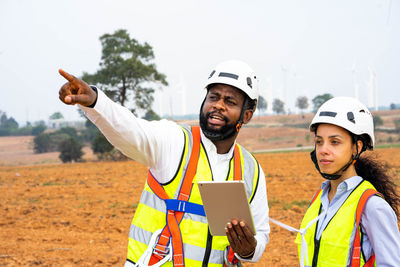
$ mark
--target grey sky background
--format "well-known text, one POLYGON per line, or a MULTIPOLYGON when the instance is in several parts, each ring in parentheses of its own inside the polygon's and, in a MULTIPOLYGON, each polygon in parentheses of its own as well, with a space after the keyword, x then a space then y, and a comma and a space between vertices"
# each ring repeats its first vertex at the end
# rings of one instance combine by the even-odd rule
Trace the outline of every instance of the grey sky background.
POLYGON ((58 99, 58 90, 65 81, 58 73, 59 67, 79 77, 84 71, 92 73, 98 69, 101 53, 100 36, 105 33, 112 33, 118 29, 127 29, 131 36, 142 43, 147 42, 153 47, 158 70, 167 75, 169 86, 157 93, 153 109, 161 115, 197 113, 204 95, 203 86, 213 67, 222 60, 239 59, 247 62, 257 72, 260 83, 260 93, 271 103, 273 98, 281 98, 290 112, 298 112, 294 105, 297 96, 304 95, 311 99, 319 94, 330 93, 336 96, 355 96, 354 87, 358 88, 358 98, 370 107, 376 105, 370 95, 373 88, 377 88, 375 100, 381 106, 400 102, 400 0, 319 0, 245 1, 233 0, 171 1, 75 0, 64 1, 50 0, 0 0, 0 109, 16 119, 22 125, 27 121, 47 120, 52 113, 59 111, 69 120, 79 119, 77 108, 62 104, 58 99))

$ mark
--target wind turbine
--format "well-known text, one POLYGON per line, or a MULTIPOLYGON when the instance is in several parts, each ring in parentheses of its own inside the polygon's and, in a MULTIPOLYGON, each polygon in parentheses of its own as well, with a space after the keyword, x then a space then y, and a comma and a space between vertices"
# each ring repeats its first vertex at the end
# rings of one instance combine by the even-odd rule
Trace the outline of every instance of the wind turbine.
POLYGON ((185 85, 183 76, 181 73, 180 78, 180 80, 178 84, 177 85, 178 90, 177 91, 178 94, 181 94, 182 113, 182 115, 186 115, 186 107, 185 90, 185 85))
POLYGON ((282 65, 281 66, 281 70, 283 74, 283 84, 280 94, 281 92, 281 96, 279 97, 283 98, 281 100, 287 105, 288 105, 286 97, 287 85, 287 73, 289 70, 288 68, 282 65))
POLYGON ((272 78, 268 76, 266 79, 267 86, 266 87, 265 92, 267 104, 267 113, 271 113, 273 112, 272 109, 273 98, 272 93, 272 78))
POLYGON ((354 93, 354 97, 357 99, 359 99, 359 86, 357 77, 357 73, 358 73, 356 65, 357 65, 356 61, 354 58, 353 64, 351 69, 346 69, 347 71, 351 71, 352 77, 352 81, 354 93))
POLYGON ((354 96, 358 101, 359 97, 359 86, 357 82, 357 74, 358 72, 356 68, 356 61, 354 61, 351 71, 352 73, 352 77, 354 92, 354 96))
POLYGON ((155 83, 158 88, 158 90, 156 90, 156 98, 158 103, 159 109, 159 116, 162 118, 164 114, 163 113, 163 104, 165 92, 163 92, 162 85, 161 81, 158 80, 154 80, 155 83))
POLYGON ((303 78, 303 76, 302 75, 297 73, 296 69, 294 64, 292 64, 292 72, 294 83, 293 88, 294 86, 294 108, 295 106, 297 113, 298 111, 298 110, 296 106, 297 98, 300 96, 299 91, 299 80, 303 78))
POLYGON ((374 106, 376 111, 377 109, 378 111, 378 97, 377 80, 375 71, 371 68, 373 67, 368 66, 369 78, 369 79, 366 83, 369 92, 369 96, 368 101, 369 106, 374 106))

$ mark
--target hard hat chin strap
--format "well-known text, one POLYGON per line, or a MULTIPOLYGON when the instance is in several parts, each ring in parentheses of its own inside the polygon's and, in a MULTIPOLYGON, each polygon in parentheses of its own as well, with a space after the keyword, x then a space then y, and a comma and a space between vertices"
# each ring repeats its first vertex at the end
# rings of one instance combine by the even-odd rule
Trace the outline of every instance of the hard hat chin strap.
POLYGON ((244 102, 242 108, 241 113, 239 119, 236 123, 235 129, 237 133, 238 133, 243 124, 243 120, 244 114, 247 108, 248 102, 248 97, 245 96, 244 102))
POLYGON ((335 180, 339 179, 346 170, 352 165, 356 163, 356 162, 359 158, 361 154, 364 150, 360 150, 362 151, 358 152, 358 146, 357 139, 355 143, 356 145, 357 154, 352 156, 352 157, 347 164, 343 166, 343 167, 333 174, 322 173, 319 167, 316 155, 316 151, 315 147, 314 149, 310 154, 312 160, 316 168, 323 178, 327 179, 328 180, 335 180))

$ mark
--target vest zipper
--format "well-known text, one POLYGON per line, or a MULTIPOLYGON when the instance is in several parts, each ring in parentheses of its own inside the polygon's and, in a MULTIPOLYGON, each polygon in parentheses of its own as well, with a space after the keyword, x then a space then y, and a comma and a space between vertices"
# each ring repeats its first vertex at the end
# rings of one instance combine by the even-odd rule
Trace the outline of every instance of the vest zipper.
POLYGON ((316 240, 315 238, 314 242, 315 246, 314 244, 314 253, 313 258, 312 267, 317 267, 318 260, 318 256, 320 247, 320 240, 316 240))
POLYGON ((209 229, 208 230, 208 234, 206 248, 205 254, 203 259, 203 263, 202 265, 203 267, 207 267, 208 265, 209 260, 211 252, 212 244, 212 236, 209 229))
MULTIPOLYGON (((317 233, 319 221, 316 224, 314 240, 314 252, 312 264, 312 267, 317 267, 319 250, 320 248, 320 241, 321 241, 323 232, 322 233, 320 239, 321 240, 317 240, 317 233)), ((342 205, 345 203, 350 196, 356 189, 359 185, 360 186, 363 181, 361 181, 352 191, 345 200, 342 205)), ((329 221, 325 227, 323 231, 327 228, 329 224, 333 218, 339 210, 337 210, 335 214, 329 221)), ((319 215, 320 215, 322 210, 322 201, 321 204, 318 214, 319 215)), ((339 208, 340 209, 342 206, 339 208)))
MULTIPOLYGON (((320 240, 317 240, 317 235, 319 220, 316 224, 315 228, 314 241, 314 252, 312 264, 312 267, 316 267, 318 262, 318 257, 320 246, 320 240)), ((320 208, 318 214, 318 216, 321 212, 322 208, 322 204, 321 202, 320 208)))

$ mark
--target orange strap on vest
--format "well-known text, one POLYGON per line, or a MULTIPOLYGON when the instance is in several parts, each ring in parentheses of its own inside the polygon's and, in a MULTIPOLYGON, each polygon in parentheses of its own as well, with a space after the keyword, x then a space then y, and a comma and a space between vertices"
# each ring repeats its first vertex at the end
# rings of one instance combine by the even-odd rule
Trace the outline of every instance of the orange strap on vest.
MULTIPOLYGON (((164 228, 156 245, 154 250, 167 253, 166 249, 171 235, 172 235, 173 258, 174 266, 184 266, 184 259, 181 232, 180 234, 179 224, 183 217, 183 212, 168 210, 167 213, 167 224, 164 228)), ((200 149, 200 127, 192 127, 193 145, 188 167, 178 198, 179 200, 188 201, 190 194, 192 185, 192 181, 196 172, 200 149)), ((156 195, 162 199, 169 199, 169 197, 163 188, 149 171, 147 182, 150 187, 156 195)), ((153 265, 162 259, 163 256, 153 253, 148 264, 153 265)))
MULTIPOLYGON (((352 257, 350 266, 353 267, 359 267, 360 265, 361 250, 359 228, 361 216, 363 211, 365 207, 365 205, 369 198, 374 195, 380 195, 376 190, 372 189, 367 189, 363 194, 360 199, 357 206, 356 215, 356 225, 357 225, 354 244, 353 246, 352 257)), ((364 266, 367 267, 371 267, 374 265, 375 261, 375 254, 373 254, 370 258, 365 264, 364 266)))
POLYGON ((323 189, 319 189, 315 194, 312 199, 309 206, 311 206, 318 196, 322 190, 323 189))
MULTIPOLYGON (((160 254, 153 253, 150 259, 149 264, 150 266, 160 261, 167 252, 167 246, 171 236, 173 251, 173 262, 174 266, 184 266, 184 254, 183 249, 182 236, 179 228, 179 224, 183 218, 184 212, 169 210, 167 212, 167 222, 159 238, 158 243, 154 246, 154 251, 160 252, 160 254)), ((192 133, 193 141, 192 150, 188 166, 184 178, 182 186, 179 193, 178 200, 188 201, 191 193, 193 179, 196 173, 200 150, 200 126, 193 126, 191 131, 192 133)), ((149 186, 156 195, 163 200, 170 199, 164 189, 152 175, 149 170, 147 182, 149 186)), ((239 150, 237 145, 235 145, 234 154, 234 180, 241 180, 241 168, 239 150)))

